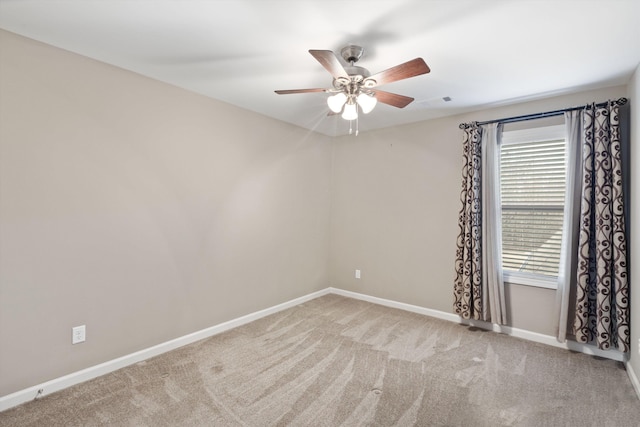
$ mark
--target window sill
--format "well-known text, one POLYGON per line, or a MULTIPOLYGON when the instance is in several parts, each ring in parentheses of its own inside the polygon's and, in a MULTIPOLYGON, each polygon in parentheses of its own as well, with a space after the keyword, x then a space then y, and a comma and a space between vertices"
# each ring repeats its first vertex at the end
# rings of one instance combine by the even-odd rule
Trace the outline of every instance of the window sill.
POLYGON ((557 279, 553 278, 549 278, 541 276, 531 274, 511 272, 503 271, 503 281, 507 283, 528 286, 557 290, 557 279))

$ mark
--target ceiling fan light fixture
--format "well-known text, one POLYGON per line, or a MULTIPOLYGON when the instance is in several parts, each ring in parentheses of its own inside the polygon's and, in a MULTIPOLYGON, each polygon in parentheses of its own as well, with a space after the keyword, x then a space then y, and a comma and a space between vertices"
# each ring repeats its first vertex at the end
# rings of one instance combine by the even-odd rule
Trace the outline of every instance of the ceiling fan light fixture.
MULTIPOLYGON (((276 94, 293 94, 321 92, 328 94, 326 102, 331 111, 328 115, 340 114, 343 119, 350 121, 357 120, 359 116, 359 109, 366 114, 372 111, 379 102, 398 108, 404 108, 415 99, 409 97, 379 90, 378 86, 428 73, 431 71, 422 58, 416 58, 372 75, 366 68, 355 65, 362 56, 364 51, 361 46, 349 45, 341 50, 342 61, 333 51, 312 49, 308 51, 333 77, 332 88, 318 88, 283 90, 276 90, 276 94)), ((358 132, 356 128, 356 136, 358 132)))
POLYGON ((356 103, 350 100, 346 103, 344 107, 344 112, 343 110, 342 118, 346 120, 354 120, 358 118, 357 107, 356 103))
POLYGON ((362 92, 356 98, 357 102, 362 109, 363 113, 367 114, 373 110, 377 103, 377 99, 372 95, 362 92))
POLYGON ((335 113, 339 113, 342 109, 343 106, 347 100, 346 93, 340 92, 327 98, 327 103, 330 109, 335 113))

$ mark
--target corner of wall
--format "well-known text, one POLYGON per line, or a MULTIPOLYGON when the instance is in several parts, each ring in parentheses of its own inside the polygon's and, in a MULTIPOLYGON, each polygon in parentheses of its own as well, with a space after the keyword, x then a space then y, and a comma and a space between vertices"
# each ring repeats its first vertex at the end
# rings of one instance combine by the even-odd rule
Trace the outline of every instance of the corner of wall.
POLYGON ((637 380, 640 373, 640 270, 634 270, 633 265, 640 265, 640 197, 636 196, 640 187, 640 139, 640 107, 638 107, 640 100, 640 66, 639 64, 628 85, 628 97, 630 101, 630 115, 631 119, 630 128, 631 139, 630 144, 631 148, 630 171, 630 220, 629 229, 630 233, 629 258, 629 263, 631 267, 630 278, 630 306, 632 306, 630 324, 631 346, 627 370, 640 398, 640 385, 637 380))

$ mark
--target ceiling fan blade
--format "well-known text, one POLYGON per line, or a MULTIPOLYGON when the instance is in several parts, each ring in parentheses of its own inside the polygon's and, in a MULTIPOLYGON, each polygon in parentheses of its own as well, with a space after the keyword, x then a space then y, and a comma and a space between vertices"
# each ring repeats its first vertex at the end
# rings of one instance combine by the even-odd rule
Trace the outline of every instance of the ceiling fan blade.
POLYGON ((314 88, 312 89, 304 89, 284 90, 276 90, 275 93, 280 94, 292 94, 305 93, 322 92, 326 92, 327 90, 328 89, 314 88))
POLYGON ((375 80, 375 86, 377 86, 412 77, 423 74, 429 73, 430 69, 422 58, 417 58, 375 74, 367 78, 365 81, 375 80))
POLYGON ((375 95, 376 99, 380 102, 399 108, 403 108, 415 100, 413 98, 397 94, 384 91, 376 90, 371 90, 375 95))
POLYGON ((328 50, 309 50, 309 53, 335 78, 343 77, 348 79, 349 75, 348 74, 336 56, 332 51, 328 50))

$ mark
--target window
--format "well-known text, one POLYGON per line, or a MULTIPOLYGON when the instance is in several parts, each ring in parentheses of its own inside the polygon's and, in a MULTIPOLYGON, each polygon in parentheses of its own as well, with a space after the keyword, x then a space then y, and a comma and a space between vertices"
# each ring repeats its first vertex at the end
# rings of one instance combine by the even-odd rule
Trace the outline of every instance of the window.
POLYGON ((505 282, 553 288, 557 288, 557 280, 560 258, 562 235, 564 200, 566 188, 565 137, 565 127, 561 125, 542 128, 503 132, 500 156, 500 180, 502 211, 502 265, 505 282))

